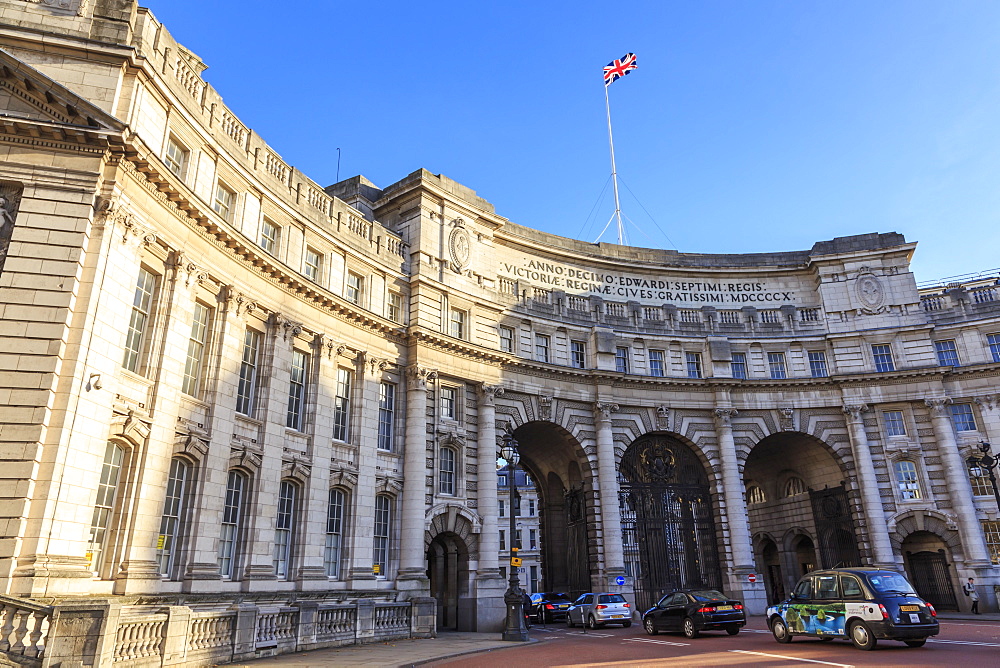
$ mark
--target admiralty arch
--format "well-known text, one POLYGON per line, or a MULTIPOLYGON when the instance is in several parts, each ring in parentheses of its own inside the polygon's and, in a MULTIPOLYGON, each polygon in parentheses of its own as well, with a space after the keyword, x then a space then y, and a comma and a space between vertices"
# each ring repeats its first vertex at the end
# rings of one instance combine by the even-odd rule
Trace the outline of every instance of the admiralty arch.
POLYGON ((675 586, 719 587, 759 613, 811 568, 866 564, 905 570, 921 593, 942 609, 967 607, 959 584, 975 576, 985 610, 995 610, 1000 574, 1000 517, 986 473, 969 462, 984 441, 1000 443, 1000 297, 997 276, 920 289, 908 266, 917 244, 892 231, 818 241, 804 251, 731 255, 695 254, 572 241, 506 219, 469 187, 421 169, 379 186, 359 175, 324 187, 295 169, 231 110, 201 74, 206 66, 145 9, 126 0, 50 3, 3 0, 0 77, 4 132, 0 134, 0 477, 0 604, 3 632, 35 644, 117 628, 79 650, 123 666, 141 651, 185 651, 192 665, 347 643, 503 627, 506 562, 497 484, 498 436, 509 428, 537 493, 541 580, 546 591, 622 591, 640 610, 675 586))

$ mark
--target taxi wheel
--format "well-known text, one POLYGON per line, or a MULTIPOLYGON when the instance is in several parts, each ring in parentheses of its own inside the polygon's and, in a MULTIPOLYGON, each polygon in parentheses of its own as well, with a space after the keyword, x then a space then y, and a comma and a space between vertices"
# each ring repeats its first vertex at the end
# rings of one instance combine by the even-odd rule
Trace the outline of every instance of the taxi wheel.
POLYGON ((789 631, 787 626, 784 621, 779 618, 772 623, 772 633, 776 641, 780 643, 790 643, 792 640, 792 636, 789 631))
POLYGON ((850 638, 855 647, 864 650, 871 650, 875 648, 877 640, 867 625, 863 622, 858 621, 852 624, 849 631, 850 638))
POLYGON ((728 635, 733 636, 738 635, 740 631, 740 626, 736 625, 726 627, 726 631, 728 635))
POLYGON ((682 628, 685 636, 690 639, 694 639, 699 637, 700 633, 696 627, 694 621, 689 617, 684 619, 682 628))
POLYGON ((926 642, 926 639, 920 639, 918 640, 907 640, 903 642, 907 645, 905 646, 917 648, 924 646, 926 642))
POLYGON ((644 628, 647 634, 652 636, 658 634, 658 631, 655 627, 654 621, 652 617, 648 617, 643 621, 644 628))

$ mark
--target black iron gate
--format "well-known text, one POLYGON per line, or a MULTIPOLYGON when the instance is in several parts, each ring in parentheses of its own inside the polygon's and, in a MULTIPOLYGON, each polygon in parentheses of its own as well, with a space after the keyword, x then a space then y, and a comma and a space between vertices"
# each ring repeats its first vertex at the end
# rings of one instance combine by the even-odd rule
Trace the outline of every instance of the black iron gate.
POLYGON ((818 491, 809 490, 810 497, 819 545, 820 567, 825 568, 861 566, 858 543, 854 530, 846 488, 842 485, 818 491))
POLYGON ((952 582, 949 576, 949 565, 942 549, 937 552, 923 551, 915 553, 907 552, 910 579, 919 596, 930 602, 937 608, 943 610, 959 610, 952 582))
POLYGON ((701 464, 686 445, 668 436, 654 435, 644 437, 632 444, 623 456, 619 473, 621 515, 626 573, 634 578, 636 601, 639 611, 651 607, 663 595, 674 589, 686 587, 720 588, 722 583, 709 485, 701 464))

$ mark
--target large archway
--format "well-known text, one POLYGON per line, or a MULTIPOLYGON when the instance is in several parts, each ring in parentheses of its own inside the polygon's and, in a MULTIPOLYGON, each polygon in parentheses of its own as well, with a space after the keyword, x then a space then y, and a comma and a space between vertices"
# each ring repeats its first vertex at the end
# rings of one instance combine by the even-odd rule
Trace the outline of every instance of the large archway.
POLYGON ((623 455, 619 471, 620 501, 626 572, 634 577, 636 601, 639 611, 650 607, 665 593, 681 587, 721 587, 722 581, 718 552, 711 491, 705 468, 693 449, 675 436, 666 434, 647 434, 634 441, 623 455))
POLYGON ((862 565, 844 470, 827 445, 813 436, 799 432, 781 432, 763 439, 754 446, 746 460, 744 479, 747 492, 747 509, 751 530, 754 535, 783 536, 782 540, 775 544, 779 554, 757 552, 758 571, 778 575, 783 582, 771 584, 774 590, 790 591, 805 569, 862 565), (775 559, 781 569, 774 569, 775 559))
POLYGON ((469 599, 468 585, 469 581, 468 550, 466 544, 458 535, 449 532, 439 534, 433 538, 427 550, 427 569, 430 585, 430 593, 437 601, 437 629, 442 630, 472 630, 471 625, 462 621, 471 619, 467 611, 461 609, 462 601, 469 599))

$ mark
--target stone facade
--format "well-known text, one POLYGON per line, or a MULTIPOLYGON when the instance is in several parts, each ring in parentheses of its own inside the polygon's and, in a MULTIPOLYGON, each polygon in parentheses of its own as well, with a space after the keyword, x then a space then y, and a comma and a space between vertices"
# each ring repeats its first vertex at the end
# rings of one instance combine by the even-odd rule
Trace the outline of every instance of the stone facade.
POLYGON ((328 645, 434 633, 437 626, 500 631, 503 614, 496 461, 498 429, 512 428, 537 489, 541 576, 546 590, 620 590, 641 607, 674 585, 711 584, 745 600, 752 613, 788 590, 804 569, 850 562, 903 568, 943 607, 963 607, 957 583, 975 575, 987 610, 1000 579, 1000 518, 987 480, 966 466, 979 441, 999 438, 1000 307, 995 278, 920 291, 908 267, 915 245, 898 234, 870 234, 816 243, 808 252, 706 255, 578 242, 511 223, 468 187, 421 169, 384 188, 358 176, 324 188, 293 168, 234 114, 201 75, 206 66, 144 9, 127 0, 55 2, 1 1, 0 102, 4 108, 0 171, 0 527, 1 648, 56 661, 85 654, 91 665, 155 655, 163 665, 197 664, 328 645), (430 593, 458 606, 442 621, 430 593))

